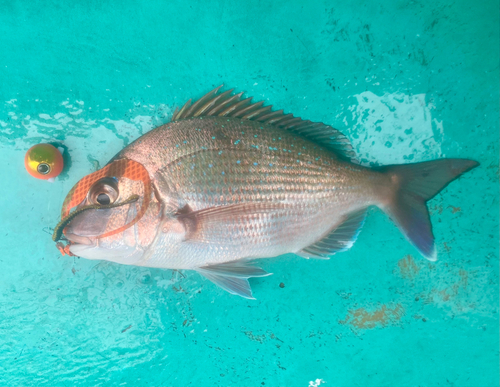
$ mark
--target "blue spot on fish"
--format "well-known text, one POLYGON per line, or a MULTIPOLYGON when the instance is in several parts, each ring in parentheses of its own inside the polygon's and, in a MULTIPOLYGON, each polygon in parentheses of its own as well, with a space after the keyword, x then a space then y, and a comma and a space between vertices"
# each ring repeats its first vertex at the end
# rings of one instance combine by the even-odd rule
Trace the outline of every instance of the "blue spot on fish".
POLYGON ((256 166, 259 164, 256 162, 254 162, 253 165, 256 166))
POLYGON ((237 145, 240 141, 241 140, 236 140, 234 143, 234 145, 237 145))
POLYGON ((212 139, 215 140, 215 136, 212 136, 212 139))
POLYGON ((209 164, 209 168, 212 168, 214 166, 211 164, 209 164))
POLYGON ((240 160, 237 160, 237 164, 240 164, 240 160))

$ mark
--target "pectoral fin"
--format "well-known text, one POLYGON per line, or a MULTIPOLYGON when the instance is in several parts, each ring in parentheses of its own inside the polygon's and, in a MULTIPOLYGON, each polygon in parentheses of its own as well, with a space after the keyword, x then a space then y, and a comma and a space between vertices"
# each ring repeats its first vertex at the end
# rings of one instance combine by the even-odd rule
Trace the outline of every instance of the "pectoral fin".
POLYGON ((241 203, 232 205, 213 207, 196 211, 184 212, 178 214, 177 219, 184 224, 186 231, 186 240, 205 243, 216 243, 218 238, 227 237, 228 230, 237 228, 251 223, 275 213, 286 210, 286 206, 282 204, 266 203, 241 203))
POLYGON ((218 286, 232 294, 238 295, 248 299, 254 299, 248 279, 252 277, 262 277, 272 275, 259 267, 251 266, 248 261, 240 260, 241 261, 236 261, 201 267, 195 270, 200 274, 214 283, 218 286))

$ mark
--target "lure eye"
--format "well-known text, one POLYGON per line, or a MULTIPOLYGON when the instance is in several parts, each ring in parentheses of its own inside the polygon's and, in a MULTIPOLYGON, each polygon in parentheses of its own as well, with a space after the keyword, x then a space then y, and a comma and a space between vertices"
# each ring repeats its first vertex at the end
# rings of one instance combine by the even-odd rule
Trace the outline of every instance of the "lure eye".
POLYGON ((45 175, 49 173, 51 169, 49 165, 45 163, 41 163, 37 166, 37 170, 40 174, 45 175))
POLYGON ((93 184, 88 193, 87 198, 88 202, 93 203, 91 204, 108 205, 112 204, 118 199, 119 193, 117 183, 115 179, 108 177, 99 180, 93 184))

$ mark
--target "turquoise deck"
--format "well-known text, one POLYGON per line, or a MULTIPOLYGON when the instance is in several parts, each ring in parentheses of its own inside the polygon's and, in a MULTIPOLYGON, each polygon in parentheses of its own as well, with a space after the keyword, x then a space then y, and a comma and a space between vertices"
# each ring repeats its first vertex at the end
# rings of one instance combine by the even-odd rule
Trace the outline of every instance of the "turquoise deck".
POLYGON ((498 386, 499 382, 499 18, 499 1, 437 0, 367 2, 287 1, 262 2, 216 1, 34 1, 0 0, 0 141, 2 194, 0 198, 0 386, 21 386, 498 386), (57 224, 62 201, 73 184, 147 130, 167 121, 176 107, 222 83, 307 119, 329 123, 349 136, 364 162, 401 163, 444 157, 464 157, 481 161, 481 166, 452 184, 429 203, 439 256, 435 264, 423 259, 382 212, 373 208, 354 248, 327 261, 307 260, 291 255, 260 262, 273 276, 251 281, 256 302, 229 295, 195 273, 133 267, 60 256, 51 239, 51 228, 57 224), (71 163, 53 185, 33 179, 24 171, 23 156, 31 144, 60 141, 67 147, 71 163))

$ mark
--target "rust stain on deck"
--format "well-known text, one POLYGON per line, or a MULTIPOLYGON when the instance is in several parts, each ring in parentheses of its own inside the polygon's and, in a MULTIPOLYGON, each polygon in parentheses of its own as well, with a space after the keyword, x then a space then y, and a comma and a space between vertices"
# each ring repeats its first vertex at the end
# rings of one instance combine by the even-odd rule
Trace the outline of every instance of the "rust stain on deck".
MULTIPOLYGON (((459 268, 458 272, 454 271, 450 271, 450 274, 454 280, 442 287, 434 287, 426 294, 422 294, 425 303, 433 303, 437 304, 451 302, 458 308, 462 310, 465 295, 467 294, 470 277, 475 274, 459 268)), ((469 308, 473 304, 467 304, 469 308)))
POLYGON ((344 325, 348 324, 357 329, 373 329, 379 327, 384 327, 395 324, 398 321, 404 316, 405 310, 401 304, 397 304, 392 306, 383 305, 376 309, 371 311, 366 310, 365 308, 361 308, 350 310, 344 320, 339 321, 339 323, 344 325))
POLYGON ((414 279, 418 274, 420 270, 420 269, 417 265, 414 259, 411 255, 407 255, 398 262, 398 266, 400 271, 400 275, 404 278, 410 279, 414 279))

